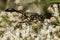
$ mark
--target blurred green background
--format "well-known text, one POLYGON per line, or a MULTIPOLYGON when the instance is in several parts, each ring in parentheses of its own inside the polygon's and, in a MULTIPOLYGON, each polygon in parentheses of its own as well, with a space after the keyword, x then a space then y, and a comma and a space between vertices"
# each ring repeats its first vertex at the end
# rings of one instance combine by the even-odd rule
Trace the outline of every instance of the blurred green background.
MULTIPOLYGON (((0 11, 4 10, 6 7, 10 5, 10 3, 14 1, 15 0, 0 0, 0 11)), ((34 1, 45 1, 47 3, 55 2, 59 2, 60 4, 60 0, 33 0, 34 1)), ((32 2, 32 0, 26 0, 25 2, 25 0, 21 0, 22 2, 20 3, 24 2, 24 5, 26 2, 26 4, 30 2, 28 1, 32 2)))

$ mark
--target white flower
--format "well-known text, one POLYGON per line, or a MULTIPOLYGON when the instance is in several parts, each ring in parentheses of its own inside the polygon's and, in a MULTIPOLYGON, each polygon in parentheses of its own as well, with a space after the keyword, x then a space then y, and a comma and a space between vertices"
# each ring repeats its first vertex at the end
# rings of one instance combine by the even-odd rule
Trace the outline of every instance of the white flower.
POLYGON ((20 0, 15 0, 15 3, 18 4, 20 3, 20 0))
POLYGON ((54 36, 54 40, 58 40, 59 38, 56 36, 54 36))
POLYGON ((55 17, 51 17, 50 20, 51 23, 55 23, 56 22, 56 18, 55 17))
POLYGON ((13 15, 14 16, 19 14, 16 12, 11 12, 13 13, 9 13, 13 15))
POLYGON ((7 24, 5 22, 1 22, 0 25, 5 26, 7 24))
POLYGON ((51 39, 51 37, 49 33, 47 36, 47 39, 51 39))
POLYGON ((17 10, 23 10, 23 6, 18 6, 17 10))
POLYGON ((40 34, 45 36, 46 35, 46 31, 41 29, 41 30, 40 34))
POLYGON ((9 20, 11 21, 15 21, 17 20, 13 17, 10 17, 9 20))
POLYGON ((51 39, 47 39, 45 40, 49 40, 51 39))
POLYGON ((19 38, 20 31, 21 30, 17 29, 15 30, 16 36, 18 36, 19 38))
POLYGON ((21 32, 23 39, 27 36, 26 35, 25 30, 21 30, 21 32))
POLYGON ((31 10, 26 10, 26 12, 31 12, 31 10))
POLYGON ((18 22, 14 23, 11 23, 13 27, 17 25, 18 22))
POLYGON ((58 13, 58 5, 57 4, 53 4, 54 10, 54 11, 58 13))
POLYGON ((0 16, 5 16, 6 14, 6 12, 2 11, 0 14, 0 16))
POLYGON ((58 5, 57 4, 53 4, 53 7, 58 7, 58 5))
POLYGON ((26 23, 22 23, 22 27, 23 29, 27 29, 27 27, 26 23))
POLYGON ((55 33, 57 31, 56 28, 52 28, 52 33, 55 33))
POLYGON ((56 14, 52 14, 54 15, 52 16, 59 17, 59 13, 54 13, 56 14))
POLYGON ((8 17, 12 17, 13 16, 12 13, 8 12, 7 11, 8 17))
POLYGON ((53 25, 50 25, 48 29, 50 32, 52 31, 53 27, 53 25))
POLYGON ((56 31, 59 31, 60 30, 60 26, 56 26, 56 31))
POLYGON ((2 17, 0 17, 0 21, 2 21, 2 17))
POLYGON ((47 10, 49 12, 54 13, 54 11, 52 7, 50 5, 47 10))
POLYGON ((5 31, 7 29, 0 27, 0 31, 5 31))
POLYGON ((39 37, 38 37, 36 38, 35 39, 35 40, 39 40, 39 37))
POLYGON ((44 25, 48 26, 46 25, 48 25, 48 20, 46 18, 44 21, 44 25))
POLYGON ((21 13, 18 14, 20 18, 22 15, 21 13))
POLYGON ((58 22, 60 22, 60 15, 58 18, 58 22))
POLYGON ((34 33, 30 33, 32 38, 35 38, 33 37, 37 35, 34 33))
POLYGON ((44 33, 46 33, 46 35, 50 33, 50 30, 48 30, 44 33))

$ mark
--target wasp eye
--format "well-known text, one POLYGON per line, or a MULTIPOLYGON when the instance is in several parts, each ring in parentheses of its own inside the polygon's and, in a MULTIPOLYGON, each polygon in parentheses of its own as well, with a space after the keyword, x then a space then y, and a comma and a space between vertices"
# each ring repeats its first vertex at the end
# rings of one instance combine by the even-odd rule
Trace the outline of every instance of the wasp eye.
POLYGON ((4 11, 9 12, 16 12, 18 11, 12 8, 9 8, 4 11))

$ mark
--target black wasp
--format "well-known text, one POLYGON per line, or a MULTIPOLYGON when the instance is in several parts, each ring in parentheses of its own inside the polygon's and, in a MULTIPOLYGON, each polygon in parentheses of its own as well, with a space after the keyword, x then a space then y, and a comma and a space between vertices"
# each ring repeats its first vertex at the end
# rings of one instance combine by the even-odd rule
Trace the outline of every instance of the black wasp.
MULTIPOLYGON (((33 13, 31 12, 31 14, 30 17, 29 17, 26 15, 27 12, 23 11, 23 10, 20 10, 20 11, 16 10, 12 8, 9 8, 5 10, 6 12, 17 12, 23 14, 28 19, 28 22, 30 22, 36 19, 38 19, 39 21, 43 21, 45 17, 43 15, 40 15, 36 13, 33 13), (29 19, 28 18, 29 18, 29 19)), ((21 23, 24 23, 24 22, 21 22, 21 23)))

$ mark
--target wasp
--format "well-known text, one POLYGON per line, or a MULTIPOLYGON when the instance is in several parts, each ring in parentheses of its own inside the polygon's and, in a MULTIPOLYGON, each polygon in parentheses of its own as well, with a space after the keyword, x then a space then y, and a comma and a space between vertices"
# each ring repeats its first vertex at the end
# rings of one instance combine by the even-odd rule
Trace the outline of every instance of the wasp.
POLYGON ((4 11, 9 12, 15 12, 20 13, 25 16, 25 17, 28 21, 21 22, 19 23, 30 22, 37 19, 40 21, 43 21, 45 17, 43 16, 45 15, 40 15, 37 13, 30 12, 26 12, 22 10, 19 11, 12 8, 9 8, 4 11), (29 15, 30 15, 30 16, 29 17, 29 15))

